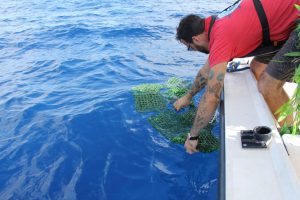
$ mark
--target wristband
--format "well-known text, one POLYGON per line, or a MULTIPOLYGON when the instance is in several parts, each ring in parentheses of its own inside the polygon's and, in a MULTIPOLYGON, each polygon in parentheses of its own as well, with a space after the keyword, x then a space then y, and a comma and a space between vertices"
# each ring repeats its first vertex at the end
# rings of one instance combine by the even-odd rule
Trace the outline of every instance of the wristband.
POLYGON ((199 136, 191 136, 190 132, 188 135, 188 139, 191 140, 198 140, 199 138, 199 136))

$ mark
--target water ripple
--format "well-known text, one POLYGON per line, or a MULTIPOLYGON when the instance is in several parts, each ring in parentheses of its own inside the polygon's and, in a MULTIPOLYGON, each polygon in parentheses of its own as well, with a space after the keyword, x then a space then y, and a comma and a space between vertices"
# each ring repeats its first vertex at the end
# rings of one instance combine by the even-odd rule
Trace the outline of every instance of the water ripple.
POLYGON ((102 33, 102 36, 105 38, 117 38, 121 37, 121 38, 125 37, 127 38, 134 37, 132 38, 141 37, 147 37, 155 39, 160 39, 160 36, 154 32, 146 28, 131 28, 125 27, 127 28, 115 28, 112 30, 102 33))
POLYGON ((203 1, 199 2, 162 0, 157 1, 109 0, 73 0, 69 1, 55 0, 1 0, 0 5, 0 122, 0 199, 145 199, 216 199, 217 177, 217 152, 209 155, 199 154, 191 157, 186 155, 181 145, 172 144, 156 132, 147 121, 149 115, 135 112, 134 101, 131 91, 132 87, 142 83, 162 83, 172 76, 176 76, 192 80, 195 74, 205 61, 206 57, 198 54, 189 52, 175 40, 176 27, 180 18, 188 13, 194 12, 208 15, 220 8, 226 7, 229 1, 203 1))

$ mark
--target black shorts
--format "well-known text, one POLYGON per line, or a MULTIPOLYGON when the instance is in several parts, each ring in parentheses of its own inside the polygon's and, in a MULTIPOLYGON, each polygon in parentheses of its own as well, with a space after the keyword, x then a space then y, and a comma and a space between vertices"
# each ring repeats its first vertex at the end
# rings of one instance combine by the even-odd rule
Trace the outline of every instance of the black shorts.
POLYGON ((287 41, 286 42, 278 52, 274 55, 270 54, 271 55, 257 56, 255 58, 256 60, 263 63, 268 64, 266 71, 269 75, 278 80, 285 81, 292 81, 296 68, 300 65, 300 61, 299 57, 295 57, 285 56, 286 53, 295 52, 299 51, 298 44, 298 32, 294 30, 290 35, 287 41))
POLYGON ((262 55, 255 56, 254 59, 259 62, 265 64, 269 64, 270 60, 271 61, 278 51, 277 51, 275 52, 274 52, 262 55))

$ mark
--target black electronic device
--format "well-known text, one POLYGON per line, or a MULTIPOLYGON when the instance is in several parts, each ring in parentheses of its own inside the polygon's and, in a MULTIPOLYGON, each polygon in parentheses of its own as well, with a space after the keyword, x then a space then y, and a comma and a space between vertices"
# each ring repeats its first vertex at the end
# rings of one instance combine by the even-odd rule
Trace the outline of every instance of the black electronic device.
POLYGON ((242 148, 267 148, 268 146, 271 142, 272 136, 272 132, 270 128, 266 126, 258 126, 251 130, 241 130, 241 136, 242 148))

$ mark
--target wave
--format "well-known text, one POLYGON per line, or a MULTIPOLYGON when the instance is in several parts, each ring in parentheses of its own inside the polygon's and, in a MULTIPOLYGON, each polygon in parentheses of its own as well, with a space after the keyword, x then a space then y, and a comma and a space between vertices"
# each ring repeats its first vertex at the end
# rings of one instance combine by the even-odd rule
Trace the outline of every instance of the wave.
MULTIPOLYGON (((125 27, 127 28, 118 28, 111 30, 106 31, 102 33, 102 37, 107 38, 111 38, 130 37, 146 37, 158 39, 162 38, 160 36, 160 35, 146 28, 129 28, 125 27)), ((112 29, 111 27, 110 29, 112 29)))
POLYGON ((71 24, 61 25, 50 27, 45 27, 42 32, 37 32, 36 36, 39 37, 44 37, 48 39, 52 38, 55 39, 61 39, 59 38, 66 39, 71 39, 83 37, 87 37, 85 36, 96 34, 96 32, 93 28, 88 26, 84 24, 79 24, 71 24))

